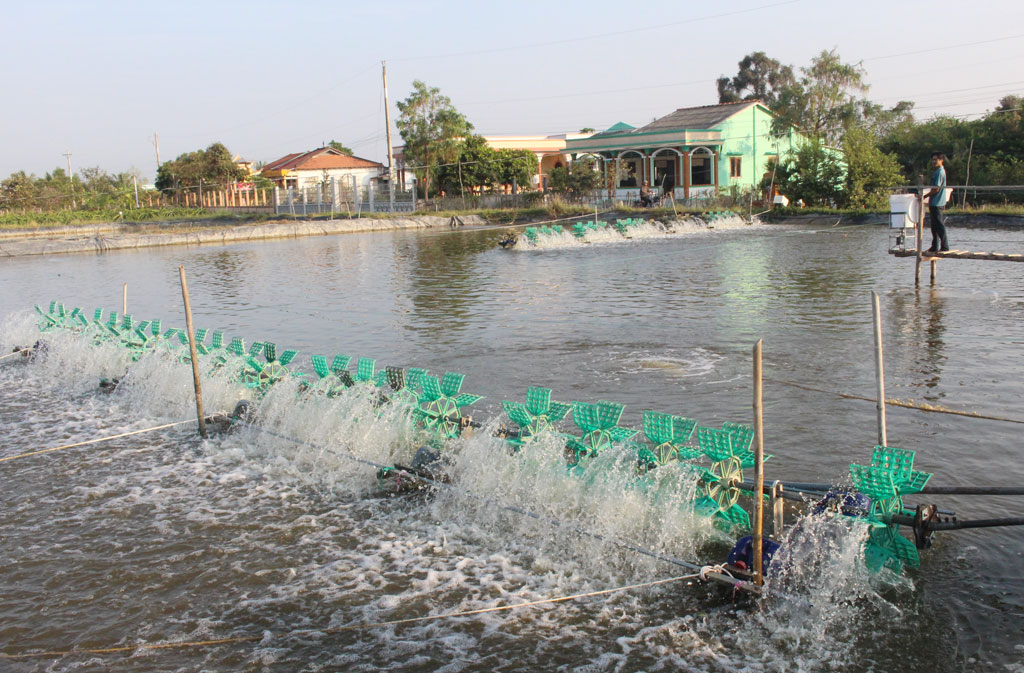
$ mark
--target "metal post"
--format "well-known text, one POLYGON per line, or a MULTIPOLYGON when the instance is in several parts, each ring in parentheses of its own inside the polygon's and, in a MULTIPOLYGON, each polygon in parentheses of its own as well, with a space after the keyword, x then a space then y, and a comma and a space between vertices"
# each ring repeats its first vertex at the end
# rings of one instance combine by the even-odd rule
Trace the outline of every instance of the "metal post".
POLYGON ((179 272, 185 311, 186 325, 189 341, 190 355, 193 373, 197 416, 199 433, 202 437, 207 438, 202 399, 201 386, 198 365, 198 357, 195 340, 190 302, 184 267, 180 265, 179 272))
POLYGON ((387 89, 386 64, 382 59, 382 72, 385 114, 386 134, 388 157, 388 175, 390 212, 394 212, 395 205, 394 200, 394 167, 393 151, 391 139, 390 118, 387 89))
POLYGON ((784 518, 784 488, 782 482, 776 480, 772 485, 770 506, 772 514, 772 537, 777 540, 781 538, 783 532, 784 518))
POLYGON ((887 446, 885 394, 882 338, 880 312, 880 301, 877 293, 872 290, 873 317, 875 349, 876 380, 878 436, 878 442, 880 446, 887 446))
POLYGON ((755 345, 753 351, 753 404, 754 424, 755 470, 753 548, 754 578, 758 586, 763 585, 763 574, 762 559, 763 539, 762 535, 763 523, 763 499, 762 495, 764 482, 763 461, 763 414, 762 391, 762 343, 760 339, 755 345))

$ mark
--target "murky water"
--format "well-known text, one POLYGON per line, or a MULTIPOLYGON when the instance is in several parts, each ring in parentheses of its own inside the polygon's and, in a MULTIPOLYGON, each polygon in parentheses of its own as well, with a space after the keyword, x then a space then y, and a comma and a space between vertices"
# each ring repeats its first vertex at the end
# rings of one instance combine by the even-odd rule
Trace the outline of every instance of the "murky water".
MULTIPOLYGON (((813 549, 781 583, 792 598, 754 608, 720 589, 684 581, 528 608, 358 629, 353 627, 612 589, 686 574, 676 567, 573 532, 574 526, 688 561, 721 561, 731 542, 686 508, 686 475, 668 468, 648 490, 633 488, 630 467, 612 457, 587 479, 566 475, 557 442, 540 443, 512 457, 485 431, 455 447, 454 489, 429 496, 380 497, 371 462, 408 462, 417 442, 402 418, 375 413, 366 399, 298 400, 294 384, 277 386, 260 404, 262 422, 298 442, 251 431, 200 441, 192 425, 1 463, 0 649, 5 655, 239 638, 223 644, 2 660, 0 670, 223 671, 372 670, 433 671, 735 671, 1024 671, 1024 530, 941 532, 908 583, 882 587, 856 563, 857 538, 829 539, 828 553, 813 549), (512 513, 504 505, 548 517, 540 520, 512 513)), ((1020 420, 1024 387, 1024 267, 1012 263, 943 261, 937 286, 913 290, 913 262, 886 255, 886 231, 878 227, 721 226, 712 230, 534 250, 499 250, 499 230, 355 235, 216 247, 178 248, 0 261, 0 347, 6 352, 37 337, 29 308, 56 298, 76 307, 120 309, 122 283, 127 282, 130 313, 184 325, 177 265, 186 265, 196 325, 300 350, 304 370, 312 353, 376 357, 378 363, 465 373, 464 391, 486 395, 471 411, 477 420, 496 422, 502 399, 522 400, 528 385, 551 387, 554 399, 626 402, 623 424, 635 426, 646 408, 689 416, 710 427, 751 417, 751 347, 764 341, 767 477, 803 481, 843 479, 851 461, 867 462, 876 437, 874 405, 788 384, 871 397, 874 393, 870 290, 881 295, 888 395, 1020 420)), ((34 365, 0 360, 0 458, 185 419, 194 413, 188 369, 154 357, 133 365, 126 384, 110 395, 97 391, 98 379, 124 373, 123 354, 55 335, 46 358, 34 365)), ((935 473, 934 485, 1024 485, 1020 424, 889 408, 889 444, 918 451, 916 467, 935 473)), ((953 228, 955 247, 1012 251, 1024 248, 1024 231, 953 228)), ((942 498, 962 518, 1022 515, 1020 498, 942 498)), ((245 391, 216 375, 204 381, 207 410, 230 409, 245 391)))

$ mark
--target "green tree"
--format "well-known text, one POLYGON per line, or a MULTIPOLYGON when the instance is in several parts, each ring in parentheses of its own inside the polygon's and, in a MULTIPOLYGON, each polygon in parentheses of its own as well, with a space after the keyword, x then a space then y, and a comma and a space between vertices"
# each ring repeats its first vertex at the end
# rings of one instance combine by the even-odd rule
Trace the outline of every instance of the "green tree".
POLYGON ((353 155, 353 150, 352 150, 340 142, 332 139, 327 145, 327 146, 336 150, 344 154, 351 156, 353 155))
POLYGON ((756 51, 744 57, 738 64, 738 74, 733 77, 722 76, 717 81, 719 104, 758 99, 771 109, 777 104, 780 91, 795 84, 795 79, 792 67, 767 56, 764 52, 756 51))
POLYGON ((502 149, 497 151, 497 168, 496 183, 510 187, 515 184, 519 190, 529 188, 533 177, 538 173, 538 160, 536 154, 528 150, 518 149, 502 149))
POLYGON ((779 116, 781 130, 794 126, 803 133, 823 140, 830 145, 838 145, 846 128, 859 118, 860 109, 857 95, 867 91, 868 87, 864 79, 865 72, 861 66, 843 63, 835 50, 829 51, 824 50, 812 60, 810 66, 801 68, 802 78, 781 90, 774 110, 779 116))
POLYGON ((198 186, 201 180, 212 185, 225 185, 245 178, 246 172, 234 162, 228 149, 222 143, 213 143, 208 148, 180 155, 176 159, 163 163, 158 169, 155 184, 158 189, 167 189, 179 186, 189 188, 198 186))
MULTIPOLYGON (((820 141, 810 140, 803 143, 794 151, 786 155, 775 170, 775 183, 781 192, 793 202, 801 200, 807 205, 820 206, 840 205, 843 201, 843 190, 845 183, 845 167, 836 152, 824 146, 820 141)), ((769 165, 770 172, 774 166, 769 165)))
POLYGON ((29 208, 37 207, 39 192, 36 176, 20 171, 12 174, 0 183, 0 208, 25 210, 29 208))
POLYGON ((458 142, 456 155, 452 161, 438 167, 436 175, 436 180, 439 187, 449 194, 458 193, 462 196, 467 189, 471 192, 492 186, 497 182, 498 156, 496 151, 490 147, 482 136, 470 135, 458 142))
POLYGON ((872 102, 866 99, 859 101, 860 113, 864 126, 877 138, 881 138, 892 133, 898 128, 910 126, 914 123, 914 117, 912 111, 914 103, 910 101, 901 101, 891 108, 887 109, 883 106, 872 102))
POLYGON ((549 174, 551 189, 556 192, 567 193, 578 196, 588 193, 600 188, 602 181, 602 175, 597 169, 596 160, 590 156, 574 160, 569 167, 558 166, 552 169, 549 174))
POLYGON ((451 163, 459 154, 459 140, 469 135, 473 128, 472 124, 454 108, 449 98, 441 94, 438 88, 428 86, 420 80, 414 80, 413 90, 407 98, 397 103, 400 114, 396 124, 405 144, 406 161, 415 168, 419 181, 423 186, 425 196, 429 196, 437 164, 451 163))
POLYGON ((888 197, 892 189, 904 182, 899 163, 895 156, 882 152, 876 145, 876 138, 864 128, 851 128, 845 133, 843 146, 846 164, 844 187, 839 203, 847 207, 866 209, 883 209, 888 207, 888 197))

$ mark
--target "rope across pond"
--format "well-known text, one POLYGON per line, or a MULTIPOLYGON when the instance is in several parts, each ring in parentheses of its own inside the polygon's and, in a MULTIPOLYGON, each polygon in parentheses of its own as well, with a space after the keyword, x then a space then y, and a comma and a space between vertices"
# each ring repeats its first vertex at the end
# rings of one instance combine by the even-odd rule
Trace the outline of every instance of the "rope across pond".
POLYGON ((681 581, 701 578, 712 567, 708 566, 692 574, 618 587, 521 603, 417 617, 318 629, 299 629, 280 634, 249 635, 197 641, 168 642, 97 648, 79 648, 57 651, 36 652, 12 654, 0 653, 0 659, 17 660, 60 657, 90 654, 96 655, 194 648, 204 648, 231 644, 254 643, 274 639, 283 639, 322 634, 334 634, 349 631, 364 630, 450 619, 547 605, 645 588, 681 581))
MULTIPOLYGON (((956 410, 929 404, 917 404, 912 401, 905 401, 894 398, 886 398, 887 405, 934 413, 938 413, 962 416, 972 418, 1019 424, 1024 424, 1024 420, 997 416, 968 411, 956 410)), ((804 384, 789 381, 773 379, 766 379, 767 382, 788 386, 810 391, 833 395, 845 399, 851 399, 872 402, 877 402, 876 398, 867 397, 818 388, 804 384)))

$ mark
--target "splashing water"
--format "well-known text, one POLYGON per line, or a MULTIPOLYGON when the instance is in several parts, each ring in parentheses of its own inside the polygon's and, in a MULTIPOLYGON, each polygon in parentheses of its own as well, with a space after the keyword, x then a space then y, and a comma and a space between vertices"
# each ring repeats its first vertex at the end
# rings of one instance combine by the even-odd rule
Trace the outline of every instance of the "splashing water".
MULTIPOLYGON (((515 453, 493 435, 496 418, 474 435, 448 442, 451 484, 424 495, 380 499, 374 464, 408 463, 421 441, 404 409, 378 406, 374 394, 358 388, 336 398, 309 396, 293 378, 281 382, 255 403, 259 426, 197 443, 180 433, 150 439, 145 459, 132 441, 63 458, 60 478, 27 463, 9 477, 25 494, 8 494, 12 548, 34 560, 26 564, 14 558, 12 607, 3 621, 35 625, 17 640, 27 648, 59 649, 65 641, 37 619, 34 571, 52 552, 29 541, 51 535, 73 555, 112 539, 108 552, 76 563, 47 590, 71 598, 55 612, 71 634, 95 622, 73 641, 83 647, 168 639, 200 640, 261 631, 279 634, 301 626, 314 631, 296 642, 270 638, 245 650, 207 652, 201 659, 205 668, 262 667, 301 659, 325 668, 435 670, 447 661, 451 670, 496 670, 495 653, 508 652, 522 669, 551 666, 572 670, 583 660, 594 670, 816 670, 865 668, 850 660, 865 640, 878 636, 873 624, 902 616, 859 562, 862 531, 811 516, 791 529, 768 588, 789 598, 765 603, 760 611, 734 607, 718 588, 687 589, 677 586, 616 595, 600 602, 574 602, 508 615, 487 614, 461 620, 384 627, 343 638, 316 629, 483 608, 629 584, 669 575, 674 569, 614 545, 617 539, 680 560, 720 557, 730 540, 692 509, 696 480, 685 464, 668 465, 637 479, 635 458, 624 451, 607 450, 573 474, 565 468, 564 441, 544 434, 515 453), (74 510, 66 529, 39 522, 40 512, 74 510), (128 596, 100 609, 97 598, 114 589, 128 596), (578 528, 606 538, 579 535, 578 528)), ((3 369, 4 383, 53 410, 52 425, 66 436, 101 433, 92 417, 108 422, 105 432, 141 424, 186 418, 193 412, 189 367, 154 353, 132 364, 121 350, 84 343, 69 333, 47 332, 48 350, 32 364, 3 369), (95 392, 97 380, 119 376, 123 383, 108 397, 95 392)), ((224 369, 203 376, 208 411, 230 409, 248 394, 224 369)), ((38 336, 31 317, 19 316, 0 329, 0 344, 29 343, 38 336)), ((192 670, 196 655, 167 653, 152 665, 169 670, 192 670)), ((33 443, 47 443, 45 430, 26 419, 10 422, 33 443)), ((137 653, 130 658, 140 665, 157 654, 137 653)))

